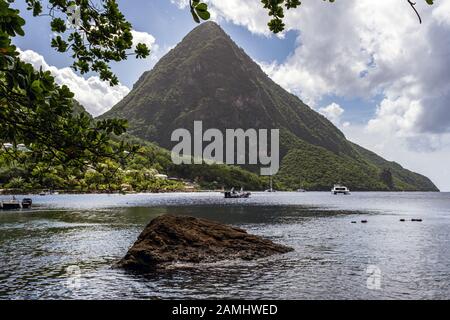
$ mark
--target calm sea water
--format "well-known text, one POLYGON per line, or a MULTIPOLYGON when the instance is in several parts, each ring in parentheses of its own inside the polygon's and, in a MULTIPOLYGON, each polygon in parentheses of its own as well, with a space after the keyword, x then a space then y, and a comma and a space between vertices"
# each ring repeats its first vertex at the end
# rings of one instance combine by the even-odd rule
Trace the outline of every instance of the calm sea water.
POLYGON ((354 193, 350 196, 334 196, 329 193, 292 193, 254 194, 251 199, 226 200, 218 193, 201 194, 125 195, 69 195, 34 197, 36 207, 32 211, 0 212, 0 299, 170 299, 174 298, 331 299, 450 299, 450 193, 354 193), (167 213, 203 217, 242 227, 253 233, 295 248, 294 252, 252 262, 232 261, 210 264, 176 266, 168 273, 142 276, 111 268, 127 251, 144 227, 152 218, 167 213), (399 222, 410 218, 422 218, 423 222, 399 222))

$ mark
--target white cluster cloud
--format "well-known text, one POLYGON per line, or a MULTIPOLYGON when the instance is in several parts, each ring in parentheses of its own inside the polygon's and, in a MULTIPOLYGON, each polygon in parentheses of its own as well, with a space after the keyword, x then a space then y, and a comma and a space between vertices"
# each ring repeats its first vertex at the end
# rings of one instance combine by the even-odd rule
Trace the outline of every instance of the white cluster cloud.
POLYGON ((319 112, 330 120, 334 124, 338 126, 339 126, 341 122, 341 118, 344 113, 344 110, 339 104, 333 103, 323 108, 319 108, 319 112))
MULTIPOLYGON (((77 74, 69 67, 63 68, 59 68, 49 65, 45 60, 43 56, 36 52, 31 50, 27 50, 23 51, 19 50, 21 59, 26 62, 32 64, 35 69, 41 68, 46 71, 50 71, 55 78, 56 82, 61 85, 67 85, 75 95, 75 99, 83 105, 90 114, 97 116, 102 114, 110 109, 130 92, 129 88, 120 84, 111 88, 108 82, 103 81, 97 76, 93 76, 85 78, 77 74)), ((158 49, 153 36, 145 32, 141 32, 132 30, 134 46, 138 43, 144 43, 154 51, 158 49)))
POLYGON ((23 61, 31 64, 36 69, 41 68, 46 71, 50 71, 58 84, 68 86, 75 95, 75 99, 83 105, 90 114, 97 116, 105 112, 126 96, 130 90, 126 86, 120 85, 111 87, 108 82, 102 81, 98 76, 92 76, 86 79, 83 77, 78 75, 69 67, 59 69, 57 67, 48 65, 43 56, 31 50, 27 50, 25 51, 20 51, 20 57, 23 61))
MULTIPOLYGON (((300 9, 286 11, 286 31, 293 30, 298 32, 297 48, 283 63, 267 62, 260 64, 270 77, 289 91, 296 94, 307 103, 315 107, 322 97, 335 95, 347 99, 358 98, 381 101, 373 118, 365 126, 354 126, 352 131, 349 123, 342 124, 340 118, 346 106, 332 105, 318 110, 336 124, 349 130, 344 130, 350 137, 367 147, 371 147, 370 143, 380 140, 388 141, 396 148, 377 148, 378 152, 393 159, 404 159, 402 155, 428 150, 430 156, 446 161, 440 157, 450 154, 442 151, 449 146, 446 133, 450 132, 450 36, 450 1, 436 1, 433 6, 426 5, 424 1, 417 1, 417 7, 424 22, 421 26, 414 12, 406 0, 345 0, 332 3, 314 0, 303 0, 300 9)), ((251 32, 263 35, 269 35, 267 24, 268 17, 259 0, 250 0, 243 2, 239 0, 208 0, 216 20, 222 19, 245 27, 251 32)), ((404 164, 409 165, 413 157, 407 157, 404 164)), ((426 173, 427 163, 423 162, 422 171, 426 173)), ((183 6, 183 0, 171 0, 183 6)))
POLYGON ((136 31, 137 30, 132 30, 133 42, 133 49, 135 49, 137 44, 141 43, 145 44, 153 51, 157 51, 159 47, 156 43, 156 40, 154 36, 146 32, 136 31))
MULTIPOLYGON (((338 1, 332 4, 323 1, 305 0, 299 9, 286 11, 286 30, 295 30, 299 32, 297 49, 287 60, 280 64, 275 63, 263 64, 265 71, 278 83, 290 91, 296 93, 306 102, 313 105, 325 95, 369 98, 380 95, 384 98, 375 119, 369 124, 373 130, 386 129, 388 123, 391 130, 405 134, 450 131, 450 113, 446 112, 450 95, 450 64, 448 60, 450 49, 450 1, 438 1, 431 7, 420 0, 417 5, 425 24, 419 25, 418 20, 407 1, 377 0, 354 0, 338 1)), ((243 2, 239 0, 208 0, 211 9, 217 17, 246 27, 252 32, 264 35, 269 35, 267 24, 268 17, 259 0, 250 0, 243 2)), ((171 0, 182 7, 188 4, 183 0, 171 0)))
MULTIPOLYGON (((216 21, 224 19, 238 25, 243 26, 253 33, 258 34, 263 34, 267 36, 273 34, 268 30, 267 25, 270 19, 262 5, 260 0, 248 0, 244 1, 234 0, 205 0, 203 1, 209 4, 209 10, 211 14, 211 20, 216 21)), ((177 5, 181 9, 186 9, 189 5, 189 0, 171 0, 171 2, 177 5)))
POLYGON ((377 153, 387 159, 404 165, 410 170, 421 173, 428 177, 443 191, 450 191, 450 186, 449 182, 450 176, 450 168, 448 165, 450 157, 450 134, 429 135, 416 137, 411 140, 409 138, 401 139, 393 135, 382 132, 374 134, 364 125, 354 125, 343 128, 345 135, 351 140, 377 153))
POLYGON ((422 5, 418 8, 422 14, 425 23, 421 26, 406 1, 394 1, 346 0, 332 5, 318 1, 312 2, 305 1, 302 9, 294 11, 287 16, 287 27, 301 31, 299 45, 292 56, 282 64, 273 66, 266 70, 277 82, 298 94, 307 102, 312 104, 325 95, 369 98, 378 95, 383 97, 375 117, 368 125, 373 132, 381 131, 393 133, 404 136, 450 131, 450 115, 446 112, 450 95, 450 65, 448 61, 450 46, 450 19, 446 13, 450 12, 450 2, 438 2, 433 8, 422 5))

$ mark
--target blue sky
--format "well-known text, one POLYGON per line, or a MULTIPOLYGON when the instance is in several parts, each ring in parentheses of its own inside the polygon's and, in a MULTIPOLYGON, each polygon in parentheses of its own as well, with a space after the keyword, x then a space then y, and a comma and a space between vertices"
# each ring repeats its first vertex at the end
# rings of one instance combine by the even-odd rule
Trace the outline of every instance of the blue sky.
MULTIPOLYGON (((429 176, 442 190, 450 190, 450 169, 447 165, 450 161, 450 63, 450 1, 441 1, 431 8, 418 1, 418 8, 425 22, 420 26, 406 1, 378 0, 346 0, 331 4, 322 1, 304 0, 301 9, 288 12, 286 19, 287 31, 280 37, 273 36, 267 29, 268 16, 258 0, 206 0, 210 6, 212 17, 254 60, 258 62, 273 80, 299 97, 317 111, 325 115, 353 141, 411 169, 429 176)), ((31 18, 22 1, 17 1, 12 5, 21 10, 27 21, 25 37, 16 39, 15 43, 22 52, 22 58, 36 66, 51 70, 58 82, 67 84, 86 108, 95 115, 105 112, 126 95, 143 72, 151 69, 158 60, 196 26, 187 8, 183 8, 187 0, 118 0, 121 9, 136 31, 152 44, 153 53, 151 58, 144 60, 131 59, 112 65, 113 71, 118 75, 122 85, 112 88, 101 82, 95 74, 80 76, 69 69, 71 62, 69 55, 56 53, 50 46, 51 34, 48 17, 31 18)))
MULTIPOLYGON (((155 37, 159 50, 153 53, 158 58, 170 48, 179 43, 188 32, 198 25, 193 21, 187 9, 181 9, 175 4, 168 0, 137 0, 129 1, 119 0, 120 7, 127 18, 132 24, 134 29, 141 32, 147 32, 155 37)), ((294 52, 299 33, 295 31, 289 31, 281 38, 271 35, 260 35, 252 33, 245 26, 239 26, 227 21, 220 21, 220 25, 232 38, 242 48, 256 61, 269 63, 273 62, 282 63, 294 52)), ((71 60, 69 55, 57 53, 50 47, 51 33, 47 17, 27 19, 26 29, 26 37, 15 39, 15 43, 21 50, 32 50, 44 56, 47 63, 58 68, 70 66, 71 60)), ((346 99, 335 95, 322 97, 318 103, 317 107, 324 107, 335 101, 345 106, 348 111, 342 120, 357 122, 370 119, 375 110, 374 100, 369 101, 359 98, 346 99)), ((121 83, 131 89, 142 73, 152 68, 156 61, 151 59, 144 61, 131 58, 127 61, 112 64, 113 71, 119 76, 121 83)), ((23 2, 18 2, 16 6, 28 18, 32 17, 23 2)))
MULTIPOLYGON (((164 49, 172 47, 181 41, 183 37, 197 25, 192 19, 188 10, 182 10, 176 5, 168 0, 137 0, 129 1, 119 0, 120 8, 132 25, 135 30, 149 33, 155 37, 159 46, 164 49)), ((295 49, 296 33, 292 31, 288 33, 285 39, 254 35, 245 28, 226 22, 220 24, 239 46, 243 47, 250 56, 258 61, 283 61, 295 49)), ((68 55, 56 53, 49 45, 51 38, 51 31, 48 24, 49 20, 46 16, 27 20, 26 29, 26 36, 18 39, 14 42, 23 50, 31 49, 43 55, 48 63, 60 68, 70 65, 70 59, 68 55)), ((130 60, 113 66, 119 76, 122 83, 131 87, 137 79, 146 69, 141 61, 130 60)), ((15 4, 27 18, 31 17, 24 3, 20 1, 15 4)))
MULTIPOLYGON (((132 1, 119 1, 120 7, 127 18, 132 24, 134 29, 141 32, 146 32, 154 36, 159 49, 153 54, 156 59, 170 48, 179 43, 188 32, 198 25, 191 18, 188 9, 181 9, 174 3, 168 0, 134 0, 132 1)), ((294 52, 299 35, 297 31, 290 30, 281 38, 271 35, 264 35, 252 33, 245 26, 239 26, 227 21, 220 21, 220 25, 232 38, 242 48, 256 61, 267 63, 282 63, 294 52)), ((49 45, 52 35, 49 25, 49 19, 46 17, 32 18, 24 3, 19 1, 16 6, 28 19, 25 29, 26 37, 15 39, 15 44, 22 50, 32 50, 44 56, 45 60, 49 65, 61 68, 70 66, 71 60, 70 55, 57 53, 49 45)), ((317 108, 324 107, 334 102, 345 106, 345 111, 341 121, 349 121, 358 123, 368 121, 374 114, 376 105, 381 100, 372 98, 368 99, 340 97, 336 95, 324 95, 317 103, 317 108)), ((112 64, 113 71, 118 75, 121 83, 131 89, 142 73, 151 69, 157 60, 149 59, 145 62, 131 58, 127 61, 112 64)))

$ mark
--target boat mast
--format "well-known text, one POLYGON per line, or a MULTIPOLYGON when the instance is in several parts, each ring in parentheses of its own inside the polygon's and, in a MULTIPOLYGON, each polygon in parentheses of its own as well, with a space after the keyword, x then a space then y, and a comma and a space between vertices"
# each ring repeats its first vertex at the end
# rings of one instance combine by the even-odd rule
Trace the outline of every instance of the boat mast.
POLYGON ((272 193, 273 189, 273 180, 272 167, 270 170, 270 189, 269 189, 272 193))

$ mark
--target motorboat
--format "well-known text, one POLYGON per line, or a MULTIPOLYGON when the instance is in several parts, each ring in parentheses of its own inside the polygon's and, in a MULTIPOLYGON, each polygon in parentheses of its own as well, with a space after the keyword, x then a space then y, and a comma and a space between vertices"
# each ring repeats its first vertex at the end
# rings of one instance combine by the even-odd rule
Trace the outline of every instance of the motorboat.
POLYGON ((251 194, 250 192, 244 192, 242 188, 238 193, 233 187, 231 190, 232 191, 228 191, 224 193, 226 199, 232 199, 245 198, 249 198, 251 194))
POLYGON ((31 198, 25 198, 23 199, 21 204, 23 209, 30 209, 32 205, 33 202, 31 198))
POLYGON ((9 210, 26 209, 30 209, 32 205, 32 199, 26 198, 21 201, 21 202, 17 200, 13 197, 13 199, 11 200, 5 201, 1 201, 0 204, 0 209, 5 210, 9 210))
POLYGON ((14 199, 13 200, 5 201, 0 202, 0 208, 4 210, 11 210, 20 209, 21 207, 21 206, 20 202, 14 199))
POLYGON ((336 195, 341 194, 348 195, 350 194, 350 190, 347 187, 340 184, 335 184, 331 191, 332 193, 332 194, 336 195))

